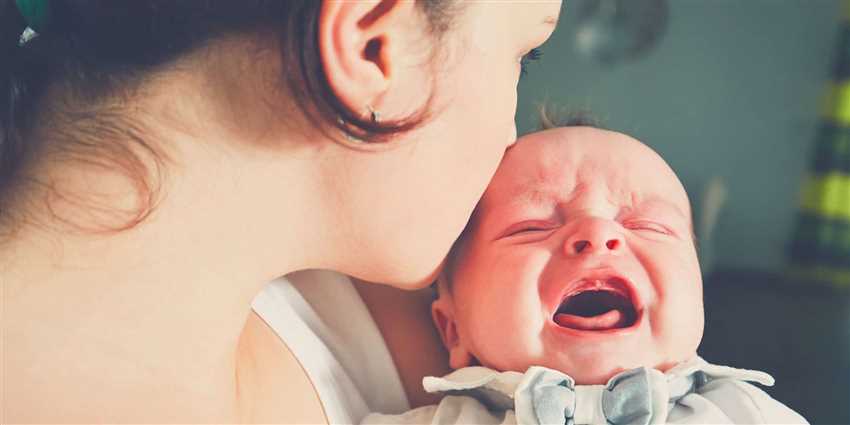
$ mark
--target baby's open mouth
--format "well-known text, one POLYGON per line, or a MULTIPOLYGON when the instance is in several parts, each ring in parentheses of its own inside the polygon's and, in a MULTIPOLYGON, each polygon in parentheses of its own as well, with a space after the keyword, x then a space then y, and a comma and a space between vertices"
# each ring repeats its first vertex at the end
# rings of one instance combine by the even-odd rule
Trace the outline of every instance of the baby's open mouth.
POLYGON ((578 288, 563 299, 554 316, 554 321, 560 326, 573 329, 594 331, 627 328, 635 324, 638 317, 638 313, 632 301, 626 284, 620 280, 616 279, 586 281, 578 288))

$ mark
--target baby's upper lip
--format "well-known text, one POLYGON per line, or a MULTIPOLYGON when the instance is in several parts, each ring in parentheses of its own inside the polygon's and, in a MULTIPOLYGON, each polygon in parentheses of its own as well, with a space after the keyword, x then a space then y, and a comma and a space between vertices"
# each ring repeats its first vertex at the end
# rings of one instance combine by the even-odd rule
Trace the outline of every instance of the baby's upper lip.
POLYGON ((605 266, 585 270, 577 277, 569 281, 559 293, 559 297, 555 302, 553 308, 553 314, 564 300, 571 296, 588 289, 602 289, 609 290, 620 293, 624 296, 629 298, 636 312, 642 311, 642 302, 636 286, 633 281, 612 267, 605 266))

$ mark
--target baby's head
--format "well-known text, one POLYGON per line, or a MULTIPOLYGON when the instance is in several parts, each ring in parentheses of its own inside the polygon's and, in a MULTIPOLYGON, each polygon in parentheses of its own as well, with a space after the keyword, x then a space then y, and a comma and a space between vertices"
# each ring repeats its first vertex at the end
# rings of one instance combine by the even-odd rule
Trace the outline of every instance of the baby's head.
POLYGON ((635 139, 618 133, 585 126, 555 128, 525 136, 508 151, 462 237, 454 246, 439 285, 440 296, 432 306, 433 317, 448 350, 452 368, 479 364, 499 370, 523 371, 537 364, 568 373, 580 384, 602 384, 622 370, 645 366, 664 370, 695 355, 703 332, 702 282, 692 231, 691 212, 687 194, 674 172, 659 155, 635 139))

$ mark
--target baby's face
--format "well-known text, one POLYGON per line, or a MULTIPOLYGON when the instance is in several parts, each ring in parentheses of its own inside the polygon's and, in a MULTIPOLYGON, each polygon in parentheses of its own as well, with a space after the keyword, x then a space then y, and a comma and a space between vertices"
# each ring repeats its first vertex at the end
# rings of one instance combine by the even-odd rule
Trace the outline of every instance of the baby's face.
POLYGON ((480 204, 474 220, 456 259, 450 294, 434 303, 434 316, 446 342, 455 368, 478 362, 493 369, 523 371, 535 364, 567 372, 582 384, 602 384, 619 371, 645 365, 663 370, 694 355, 703 331, 702 282, 693 239, 688 197, 675 174, 655 152, 629 136, 588 127, 567 127, 527 135, 507 153, 480 204))

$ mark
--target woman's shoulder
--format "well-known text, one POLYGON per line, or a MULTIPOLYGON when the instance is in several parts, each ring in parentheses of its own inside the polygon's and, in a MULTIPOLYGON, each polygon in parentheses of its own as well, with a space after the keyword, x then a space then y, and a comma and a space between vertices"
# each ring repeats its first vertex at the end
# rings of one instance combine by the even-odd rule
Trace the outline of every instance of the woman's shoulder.
POLYGON ((327 423, 328 421, 316 390, 295 355, 262 318, 252 311, 248 317, 238 344, 236 377, 237 381, 237 403, 240 415, 239 421, 245 423, 327 423))
POLYGON ((303 368, 317 392, 330 422, 358 422, 364 415, 373 410, 394 412, 406 410, 409 406, 392 357, 372 316, 349 278, 336 272, 312 270, 291 274, 270 283, 253 301, 254 312, 274 332, 303 368))

